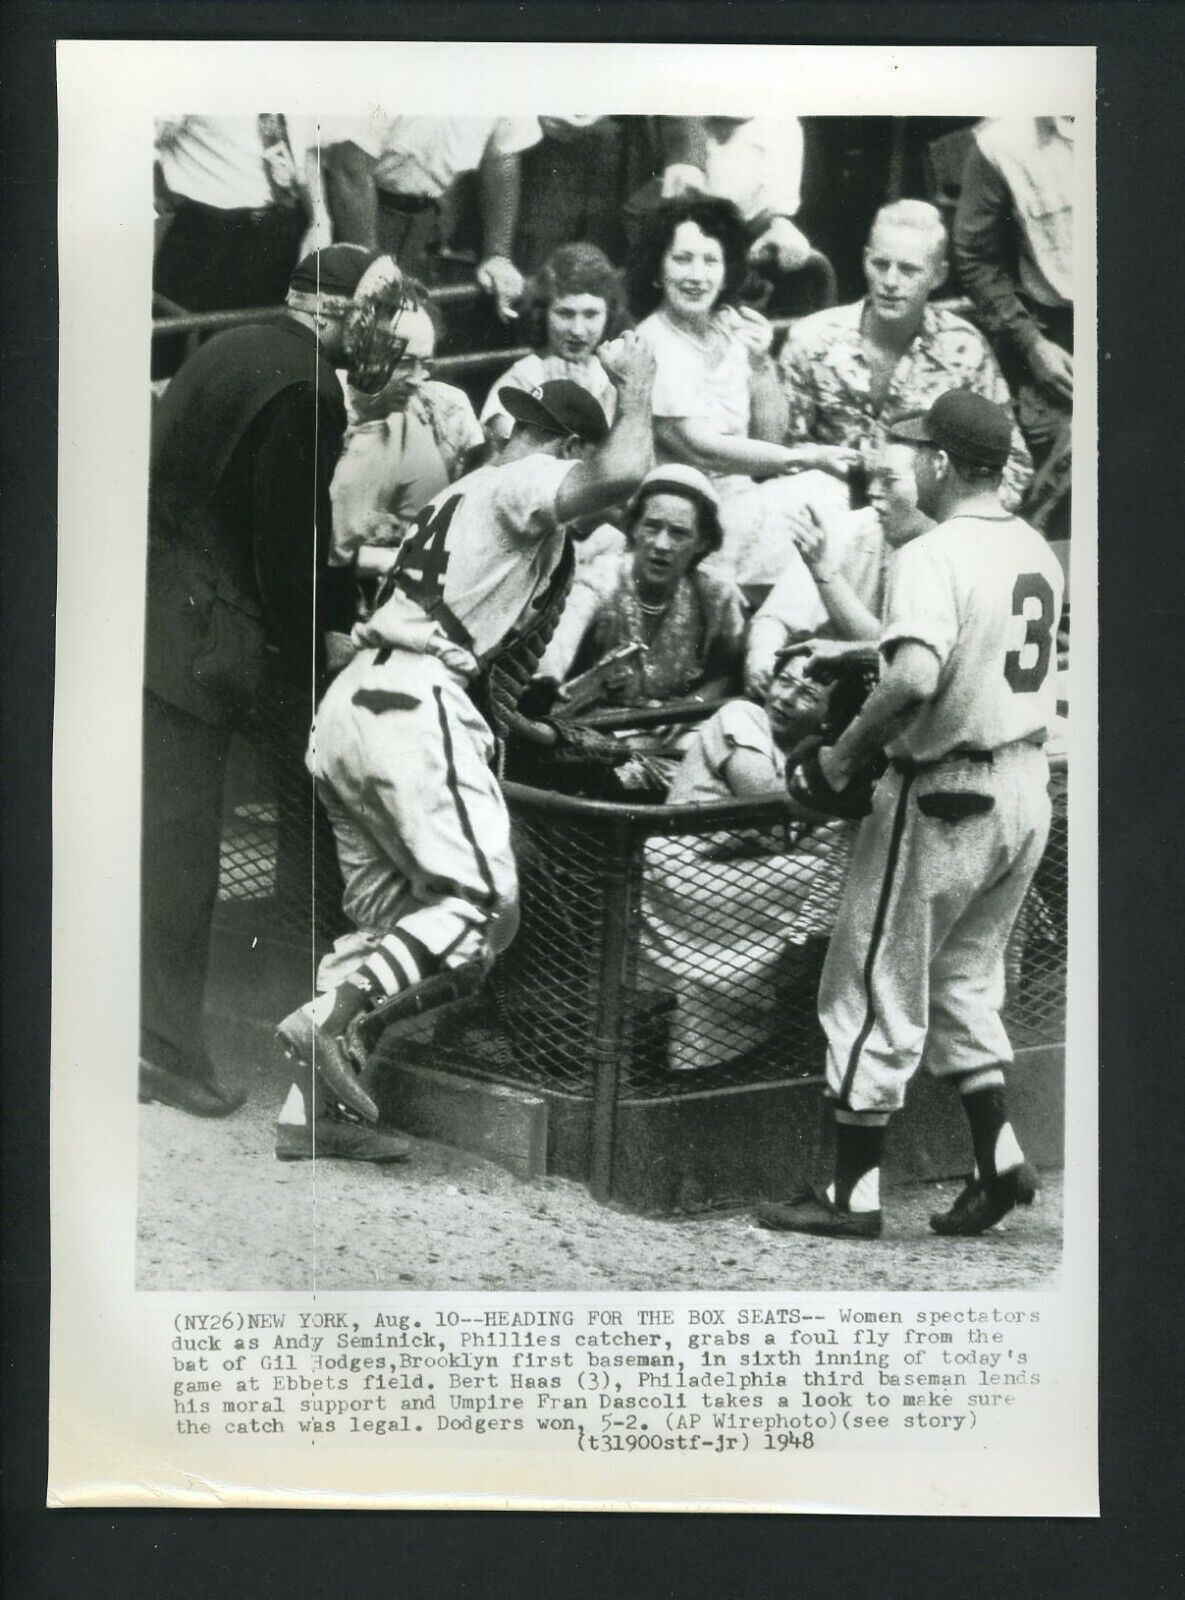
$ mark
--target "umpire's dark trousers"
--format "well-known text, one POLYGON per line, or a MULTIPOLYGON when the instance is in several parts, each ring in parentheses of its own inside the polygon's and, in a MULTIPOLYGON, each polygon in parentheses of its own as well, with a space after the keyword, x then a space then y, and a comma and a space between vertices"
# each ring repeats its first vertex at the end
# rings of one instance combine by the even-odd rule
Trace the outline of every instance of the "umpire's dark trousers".
MULTIPOLYGON (((203 1023, 212 919, 219 886, 226 771, 234 725, 206 722, 146 689, 144 693, 141 915, 141 1055, 157 1065, 200 1080, 211 1076, 203 1023)), ((276 807, 277 839, 269 922, 271 929, 309 949, 315 940, 330 943, 344 928, 341 879, 331 831, 303 762, 311 715, 306 691, 273 694, 249 737, 267 766, 276 807)))
POLYGON ((224 779, 232 729, 197 718, 146 689, 144 693, 141 888, 141 1056, 171 1071, 203 1081, 212 1075, 204 1035, 203 1014, 212 916, 219 880, 224 779))
MULTIPOLYGON (((309 219, 301 206, 273 206, 251 210, 223 210, 179 199, 156 254, 153 271, 153 289, 189 313, 277 306, 284 300, 309 219)), ((185 336, 172 336, 154 341, 152 378, 172 377, 184 357, 185 336)))

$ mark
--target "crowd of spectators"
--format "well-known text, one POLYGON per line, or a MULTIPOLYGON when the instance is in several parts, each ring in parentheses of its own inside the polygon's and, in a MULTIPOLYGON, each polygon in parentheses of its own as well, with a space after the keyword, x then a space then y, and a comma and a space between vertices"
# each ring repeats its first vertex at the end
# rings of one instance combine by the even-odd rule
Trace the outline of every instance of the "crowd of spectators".
MULTIPOLYGON (((759 798, 778 788, 784 751, 800 729, 802 692, 786 649, 807 638, 875 639, 896 549, 930 525, 917 507, 909 451, 887 441, 890 427, 949 389, 968 388, 1009 409, 1016 423, 1004 484, 1005 503, 1058 539, 1069 535, 1069 443, 1073 377, 1072 118, 991 121, 967 130, 965 177, 951 226, 930 199, 889 194, 867 219, 861 297, 835 305, 835 276, 802 223, 805 144, 799 119, 587 117, 542 118, 310 117, 277 113, 252 118, 182 117, 157 125, 158 233, 153 285, 158 314, 264 307, 282 302, 298 260, 333 243, 389 252, 403 273, 402 351, 387 380, 373 393, 339 377, 341 449, 321 518, 335 604, 352 585, 354 622, 364 619, 413 519, 444 487, 506 451, 518 409, 513 396, 561 378, 581 386, 612 424, 616 392, 596 352, 630 324, 654 352, 653 471, 629 502, 572 529, 576 579, 538 675, 545 705, 563 715, 564 684, 610 659, 596 687, 600 706, 673 713, 618 732, 631 757, 616 768, 615 784, 654 799, 759 798), (467 276, 486 294, 492 318, 530 351, 512 360, 482 394, 432 375, 442 325, 432 289, 467 276)), ((801 937, 826 934, 846 832, 818 840, 801 937)), ((155 340, 153 378, 185 370, 177 339, 155 340)), ((654 925, 688 912, 661 902, 667 859, 650 876, 654 925)), ((221 771, 222 744, 207 763, 221 771)))
MULTIPOLYGON (((592 527, 576 528, 577 582, 543 672, 558 682, 631 643, 643 648, 600 687, 607 703, 637 704, 768 691, 776 651, 818 632, 871 631, 884 596, 887 547, 921 530, 902 453, 883 448, 890 425, 951 387, 969 388, 1009 408, 1017 420, 1004 500, 1056 537, 1068 537, 1073 328, 1071 265, 1073 121, 1064 117, 989 121, 957 133, 964 181, 940 208, 921 198, 891 198, 873 213, 861 257, 866 293, 838 306, 811 276, 820 260, 799 220, 807 146, 801 120, 593 116, 502 118, 388 117, 377 111, 365 116, 180 117, 157 125, 158 240, 153 287, 164 312, 263 307, 281 300, 301 254, 339 241, 393 253, 408 283, 407 347, 390 381, 375 395, 344 383, 348 426, 332 489, 331 567, 352 567, 362 616, 414 516, 445 486, 504 448, 513 426, 503 396, 562 377, 582 385, 613 422, 614 390, 595 352, 632 322, 655 351, 654 451, 677 481, 592 527), (529 350, 480 391, 443 382, 431 374, 442 325, 430 291, 464 271, 487 293, 491 310, 529 350)), ((678 757, 688 738, 669 729, 633 737, 645 752, 678 757)), ((181 357, 177 340, 156 340, 153 376, 167 377, 181 357)), ((661 762, 640 768, 651 782, 675 769, 661 762)))

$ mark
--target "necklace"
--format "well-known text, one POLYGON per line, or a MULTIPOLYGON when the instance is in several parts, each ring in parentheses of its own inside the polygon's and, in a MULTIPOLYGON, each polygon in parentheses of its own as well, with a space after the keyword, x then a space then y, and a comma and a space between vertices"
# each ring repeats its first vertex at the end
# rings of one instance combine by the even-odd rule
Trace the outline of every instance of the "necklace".
POLYGON ((654 605, 648 605, 638 596, 638 604, 641 611, 648 616, 659 616, 665 613, 669 607, 671 602, 667 600, 654 605))

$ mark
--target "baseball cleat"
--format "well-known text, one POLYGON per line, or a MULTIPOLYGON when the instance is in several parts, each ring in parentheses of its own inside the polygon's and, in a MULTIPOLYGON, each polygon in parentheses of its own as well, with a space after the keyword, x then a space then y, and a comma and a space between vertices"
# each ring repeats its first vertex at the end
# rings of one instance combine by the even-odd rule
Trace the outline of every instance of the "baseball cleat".
POLYGON ((276 1027, 277 1038, 287 1060, 306 1070, 312 1070, 330 1097, 351 1109, 372 1124, 378 1121, 379 1113, 376 1104, 361 1086, 357 1072, 342 1040, 333 1036, 317 1025, 304 1008, 290 1014, 276 1027))
POLYGON ((881 1236, 883 1224, 883 1211, 854 1212, 837 1207, 821 1190, 807 1190, 787 1202, 773 1202, 760 1205, 755 1213, 759 1226, 772 1230, 794 1232, 822 1237, 862 1239, 875 1239, 881 1236))
POLYGON ((968 1179, 963 1189, 947 1211, 934 1213, 930 1218, 930 1227, 942 1236, 964 1237, 978 1235, 991 1228, 1018 1205, 1032 1205, 1039 1187, 1036 1171, 1025 1161, 1020 1165, 986 1182, 975 1176, 968 1179))
POLYGON ((300 1126, 277 1124, 275 1155, 281 1161, 317 1159, 340 1159, 385 1164, 405 1162, 410 1158, 413 1147, 407 1139, 343 1119, 326 1116, 300 1126))

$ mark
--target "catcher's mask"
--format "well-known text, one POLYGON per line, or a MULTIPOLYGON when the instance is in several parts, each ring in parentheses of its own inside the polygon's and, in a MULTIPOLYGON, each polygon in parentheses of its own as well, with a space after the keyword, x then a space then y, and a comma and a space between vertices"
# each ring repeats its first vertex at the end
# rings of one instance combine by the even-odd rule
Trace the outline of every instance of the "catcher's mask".
POLYGON ((434 340, 433 324, 419 297, 406 284, 392 256, 381 256, 372 263, 359 282, 345 320, 344 339, 349 383, 362 394, 374 396, 386 387, 410 347, 416 354, 430 353, 434 340))

